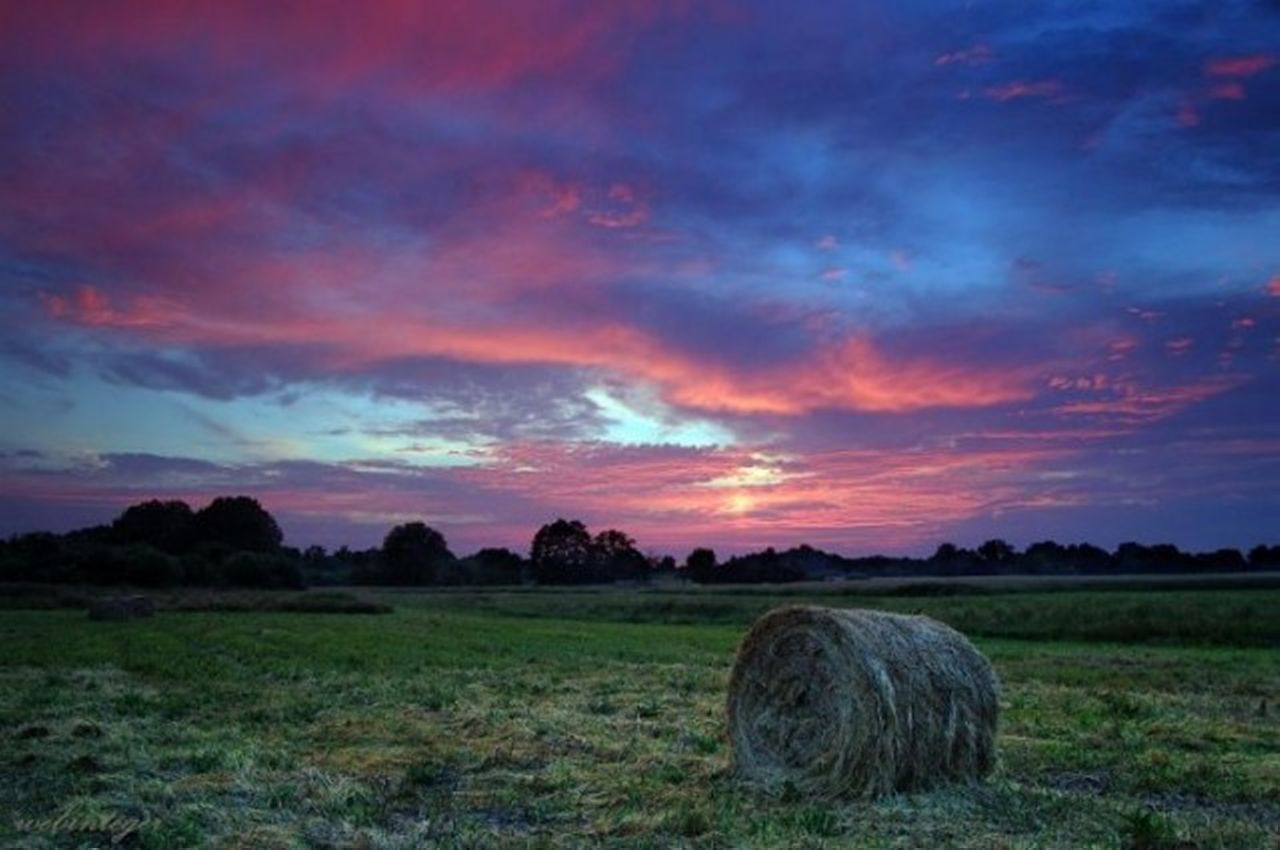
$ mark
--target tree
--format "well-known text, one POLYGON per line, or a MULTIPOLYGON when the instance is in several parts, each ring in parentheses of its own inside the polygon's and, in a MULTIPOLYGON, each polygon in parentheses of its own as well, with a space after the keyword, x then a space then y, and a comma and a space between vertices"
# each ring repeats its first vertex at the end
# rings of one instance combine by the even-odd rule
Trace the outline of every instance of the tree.
POLYGON ((717 554, 711 548, 696 548, 686 557, 685 568, 687 576, 692 580, 701 583, 709 580, 717 567, 717 554))
POLYGON ((472 567, 469 577, 473 583, 484 584, 517 584, 521 582, 524 565, 524 560, 517 554, 505 548, 483 548, 465 559, 472 567))
POLYGON ((804 580, 807 576, 803 565, 813 550, 792 549, 780 554, 771 546, 762 551, 734 557, 720 565, 705 572, 699 581, 717 583, 729 583, 788 582, 804 580))
POLYGON ((61 537, 49 532, 31 532, 10 538, 6 546, 5 563, 0 574, 0 580, 13 581, 52 583, 68 582, 77 580, 76 567, 69 557, 61 537))
POLYGON ((396 526, 385 536, 381 552, 382 569, 381 574, 383 583, 398 585, 420 585, 434 583, 442 569, 456 561, 441 533, 421 522, 416 521, 396 526))
POLYGON ((1197 559, 1199 567, 1221 572, 1236 572, 1245 570, 1247 566, 1246 560, 1239 550, 1232 548, 1222 548, 1213 552, 1200 554, 1197 559))
POLYGON ((1194 569, 1196 565, 1195 559, 1172 544, 1157 544, 1149 546, 1133 542, 1125 542, 1118 547, 1115 554, 1116 568, 1123 572, 1170 572, 1194 569))
POLYGON ((670 555, 659 556, 655 554, 651 554, 646 556, 649 571, 653 573, 674 574, 677 568, 676 562, 674 557, 670 555))
POLYGON ((1249 551, 1249 564, 1253 567, 1271 567, 1280 566, 1280 545, 1275 546, 1259 545, 1249 551))
POLYGON ((530 558, 534 580, 540 583, 562 584, 583 583, 592 580, 593 540, 582 521, 559 518, 553 522, 542 526, 533 538, 530 551, 530 558))
POLYGON ((230 555, 219 567, 221 582, 231 586, 269 588, 301 588, 305 586, 304 579, 296 559, 277 554, 270 554, 241 551, 230 555))
POLYGON ((1013 559, 1016 553, 1015 548, 1002 539, 992 539, 983 543, 977 550, 984 560, 993 563, 1005 563, 1013 559))
POLYGON ((635 541, 623 532, 615 529, 609 529, 598 533, 591 543, 592 565, 597 577, 608 580, 622 580, 642 578, 646 575, 648 564, 645 558, 635 546, 635 541))
POLYGON ((1066 548, 1051 539, 1030 544, 1025 551, 1023 561, 1028 572, 1037 573, 1056 573, 1062 571, 1066 558, 1066 548))
POLYGON ((266 553, 273 553, 279 550, 283 539, 282 532, 274 519, 255 499, 245 496, 218 497, 194 515, 192 524, 195 540, 207 544, 220 544, 233 550, 266 553))
POLYGON ((949 562, 957 560, 959 556, 959 549, 955 544, 948 542, 944 542, 938 546, 932 559, 938 562, 949 562))
POLYGON ((1091 573, 1104 573, 1114 570, 1114 561, 1110 553, 1098 546, 1086 543, 1070 546, 1071 553, 1070 557, 1082 572, 1091 573))
POLYGON ((129 507, 112 522, 111 535, 115 542, 123 544, 145 544, 170 553, 180 552, 191 543, 194 514, 192 510, 185 502, 178 500, 164 501, 153 499, 129 507))

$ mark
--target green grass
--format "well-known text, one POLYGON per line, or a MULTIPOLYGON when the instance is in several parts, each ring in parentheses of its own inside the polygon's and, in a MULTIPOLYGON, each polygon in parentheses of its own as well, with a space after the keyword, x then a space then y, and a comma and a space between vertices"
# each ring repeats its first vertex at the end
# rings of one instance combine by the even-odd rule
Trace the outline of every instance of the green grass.
POLYGON ((973 636, 1159 644, 1280 647, 1280 590, 1144 590, 972 593, 953 595, 951 591, 964 585, 942 584, 923 588, 927 593, 917 596, 859 592, 858 586, 779 591, 778 586, 725 589, 699 588, 693 593, 663 589, 620 591, 585 590, 556 593, 524 590, 455 592, 396 596, 440 610, 482 610, 505 615, 654 623, 747 625, 767 610, 781 604, 804 602, 842 607, 862 607, 932 615, 973 636))
POLYGON ((295 591, 218 590, 194 588, 170 589, 142 589, 121 594, 119 589, 97 587, 0 583, 0 609, 87 609, 99 598, 121 595, 143 595, 152 600, 158 609, 182 611, 284 611, 341 614, 376 614, 389 613, 392 607, 385 602, 345 590, 319 589, 300 592, 295 591))
POLYGON ((779 597, 729 594, 396 594, 393 613, 366 618, 276 611, 163 611, 145 622, 93 623, 77 610, 5 611, 0 625, 0 847, 106 846, 103 833, 18 831, 17 819, 76 816, 87 826, 114 815, 142 819, 144 826, 124 843, 137 847, 744 847, 1275 847, 1280 834, 1280 659, 1275 648, 1280 591, 1193 591, 823 599, 827 602, 927 611, 978 636, 1004 681, 1000 768, 990 782, 870 803, 827 804, 757 797, 734 782, 723 735, 724 687, 742 626, 779 597))

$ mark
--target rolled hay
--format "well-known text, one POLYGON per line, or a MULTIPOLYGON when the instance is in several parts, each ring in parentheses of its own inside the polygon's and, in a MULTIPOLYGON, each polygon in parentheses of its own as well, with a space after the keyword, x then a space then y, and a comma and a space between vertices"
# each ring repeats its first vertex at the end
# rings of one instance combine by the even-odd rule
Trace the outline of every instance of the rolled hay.
POLYGON ((94 601, 88 612, 89 619, 101 621, 130 620, 154 616, 155 610, 155 603, 147 596, 128 596, 126 597, 107 597, 94 601))
POLYGON ((981 778, 993 771, 1000 682, 987 659, 960 633, 930 618, 856 609, 791 606, 773 610, 758 619, 741 643, 729 683, 727 712, 735 770, 750 783, 773 793, 789 788, 807 797, 874 798, 898 791, 921 790, 941 783, 981 778))

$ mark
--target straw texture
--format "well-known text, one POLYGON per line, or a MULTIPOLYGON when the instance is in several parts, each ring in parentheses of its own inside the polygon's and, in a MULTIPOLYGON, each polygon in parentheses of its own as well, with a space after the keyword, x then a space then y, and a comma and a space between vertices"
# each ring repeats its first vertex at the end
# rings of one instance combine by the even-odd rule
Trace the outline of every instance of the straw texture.
POLYGON ((865 610, 791 606, 770 611, 758 620, 741 643, 729 683, 728 724, 736 771, 749 782, 772 792, 790 788, 805 796, 869 798, 985 776, 993 770, 1000 684, 989 662, 962 634, 930 618, 865 610))

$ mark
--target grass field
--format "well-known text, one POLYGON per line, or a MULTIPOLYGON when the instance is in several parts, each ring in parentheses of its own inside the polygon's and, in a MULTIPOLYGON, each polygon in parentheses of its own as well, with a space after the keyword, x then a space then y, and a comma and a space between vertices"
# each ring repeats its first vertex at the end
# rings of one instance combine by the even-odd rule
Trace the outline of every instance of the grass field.
POLYGON ((0 611, 0 847, 107 847, 106 833, 72 830, 117 816, 142 823, 121 844, 134 847, 767 847, 943 847, 1275 848, 1280 834, 1280 590, 858 596, 825 593, 821 602, 927 612, 972 634, 1004 681, 999 770, 987 783, 868 803, 833 804, 755 796, 735 783, 723 737, 724 690, 736 642, 755 614, 794 594, 510 593, 392 594, 393 613, 375 616, 279 611, 162 611, 154 620, 96 624, 74 609, 0 611))

